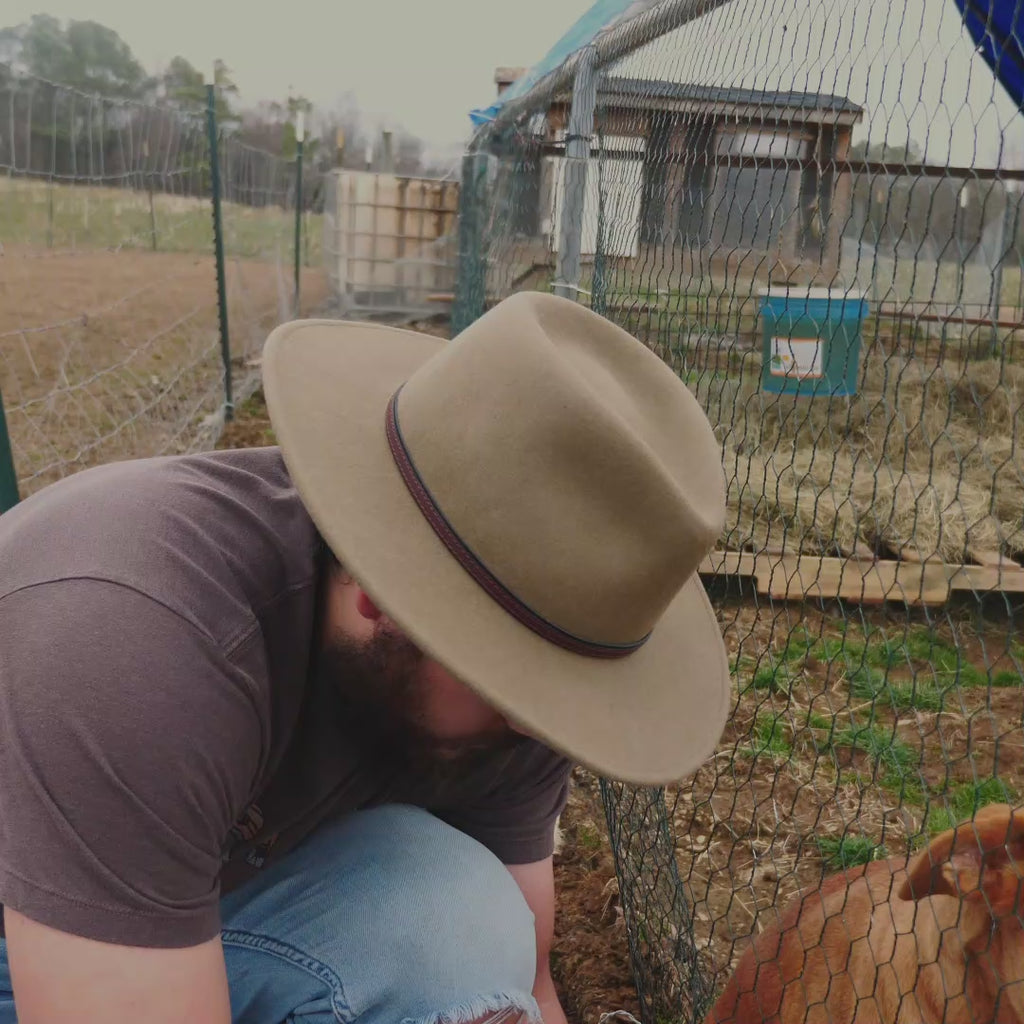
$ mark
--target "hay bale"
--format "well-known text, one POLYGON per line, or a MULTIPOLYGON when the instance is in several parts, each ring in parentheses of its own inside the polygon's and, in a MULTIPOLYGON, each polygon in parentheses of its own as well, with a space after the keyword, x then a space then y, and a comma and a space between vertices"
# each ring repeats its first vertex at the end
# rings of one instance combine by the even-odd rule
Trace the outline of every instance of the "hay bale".
POLYGON ((716 428, 722 447, 728 486, 728 513, 725 544, 755 550, 781 546, 821 555, 852 551, 854 547, 885 548, 922 558, 937 555, 951 562, 965 561, 969 549, 1024 554, 1024 366, 986 359, 953 368, 883 351, 874 345, 862 361, 859 393, 851 398, 809 398, 762 393, 755 359, 742 375, 698 374, 691 386, 716 428))

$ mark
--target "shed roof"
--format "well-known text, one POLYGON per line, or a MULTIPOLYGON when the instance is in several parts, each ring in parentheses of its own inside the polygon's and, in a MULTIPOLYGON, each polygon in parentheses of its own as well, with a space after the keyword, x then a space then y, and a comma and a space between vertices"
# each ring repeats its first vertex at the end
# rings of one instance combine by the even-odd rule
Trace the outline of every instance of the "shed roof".
POLYGON ((599 92, 664 99, 730 104, 735 105, 779 107, 853 113, 863 113, 863 108, 847 98, 828 94, 744 89, 611 76, 604 79, 599 88, 599 92))

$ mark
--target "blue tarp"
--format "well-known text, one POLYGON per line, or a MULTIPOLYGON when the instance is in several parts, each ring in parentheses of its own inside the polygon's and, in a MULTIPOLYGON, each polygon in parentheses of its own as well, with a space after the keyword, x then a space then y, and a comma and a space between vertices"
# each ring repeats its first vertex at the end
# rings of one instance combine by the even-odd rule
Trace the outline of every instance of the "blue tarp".
POLYGON ((488 107, 475 109, 470 112, 470 117, 476 127, 492 121, 505 103, 525 93, 544 77, 563 63, 571 54, 589 44, 602 31, 627 16, 631 17, 653 4, 656 0, 598 0, 568 29, 543 58, 507 89, 502 96, 488 107))
POLYGON ((953 0, 963 16, 964 22, 982 56, 1019 110, 1024 111, 1024 0, 953 0))

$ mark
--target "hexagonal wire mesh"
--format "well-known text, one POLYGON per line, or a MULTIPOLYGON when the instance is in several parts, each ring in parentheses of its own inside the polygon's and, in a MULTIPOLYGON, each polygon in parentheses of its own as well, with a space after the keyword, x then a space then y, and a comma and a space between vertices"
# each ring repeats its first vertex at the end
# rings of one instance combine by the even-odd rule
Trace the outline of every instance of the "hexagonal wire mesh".
MULTIPOLYGON (((733 710, 716 754, 692 777, 665 791, 602 783, 634 971, 646 1022, 699 1020, 732 976, 742 989, 742 955, 797 897, 844 870, 840 915, 866 878, 884 879, 988 804, 1016 803, 1023 790, 1021 593, 1024 588, 1024 282, 1024 117, 982 58, 956 4, 905 0, 734 0, 721 4, 667 0, 607 28, 542 79, 497 105, 473 142, 474 161, 488 165, 462 201, 481 226, 456 293, 490 303, 518 289, 550 289, 590 305, 633 332, 680 374, 706 409, 721 442, 728 487, 728 523, 706 572, 733 662, 733 710)), ((822 999, 830 1021, 895 1011, 889 979, 898 975, 907 999, 936 998, 935 1020, 1021 1014, 1004 982, 1021 981, 1020 954, 970 952, 967 978, 945 961, 971 940, 966 917, 947 927, 943 946, 872 954, 852 996, 847 973, 803 956, 781 1005, 787 1024, 822 999)), ((1002 935, 992 871, 1015 893, 1020 842, 1006 838, 1006 818, 984 871, 929 899, 928 907, 987 907, 980 926, 1002 935)), ((874 929, 901 929, 916 901, 891 889, 878 898, 874 929)), ((758 1019, 774 1006, 769 964, 739 1019, 758 1019)), ((772 960, 778 948, 769 941, 756 956, 772 960)))

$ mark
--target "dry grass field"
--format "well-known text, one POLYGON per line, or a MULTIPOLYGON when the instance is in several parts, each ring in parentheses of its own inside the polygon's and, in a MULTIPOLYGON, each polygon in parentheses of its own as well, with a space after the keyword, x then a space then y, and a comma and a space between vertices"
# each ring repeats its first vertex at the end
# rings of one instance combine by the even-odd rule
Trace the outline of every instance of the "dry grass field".
MULTIPOLYGON (((79 468, 119 458, 183 451, 212 443, 219 428, 224 396, 210 202, 174 196, 155 195, 152 218, 146 193, 0 180, 0 383, 22 495, 79 468), (159 249, 154 252, 149 228, 156 223, 159 249)), ((256 381, 253 362, 272 326, 293 316, 293 213, 279 208, 252 209, 225 204, 226 284, 234 389, 243 398, 256 381)), ((309 218, 311 265, 302 267, 302 315, 318 310, 327 298, 327 277, 319 263, 319 219, 309 218)))

